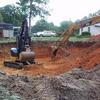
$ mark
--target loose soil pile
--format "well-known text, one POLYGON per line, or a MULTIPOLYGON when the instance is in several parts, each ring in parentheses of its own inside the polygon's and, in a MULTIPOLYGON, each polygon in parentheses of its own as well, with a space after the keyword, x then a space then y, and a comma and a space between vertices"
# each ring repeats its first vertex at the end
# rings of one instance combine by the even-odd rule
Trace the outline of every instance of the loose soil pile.
POLYGON ((55 76, 49 77, 51 76, 37 76, 33 78, 32 77, 22 76, 14 76, 16 75, 8 76, 4 75, 4 73, 0 73, 0 100, 36 100, 100 100, 100 65, 96 66, 95 67, 95 68, 91 70, 87 71, 86 71, 82 69, 77 69, 79 68, 74 69, 71 71, 70 72, 55 76))

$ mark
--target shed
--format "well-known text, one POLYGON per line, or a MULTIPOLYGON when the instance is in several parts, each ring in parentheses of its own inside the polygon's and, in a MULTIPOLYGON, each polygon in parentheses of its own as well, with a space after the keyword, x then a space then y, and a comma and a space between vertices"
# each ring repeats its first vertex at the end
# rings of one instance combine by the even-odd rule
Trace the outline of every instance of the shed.
POLYGON ((6 38, 8 38, 11 37, 9 38, 13 37, 13 25, 12 24, 4 23, 0 23, 0 38, 5 37, 6 38))

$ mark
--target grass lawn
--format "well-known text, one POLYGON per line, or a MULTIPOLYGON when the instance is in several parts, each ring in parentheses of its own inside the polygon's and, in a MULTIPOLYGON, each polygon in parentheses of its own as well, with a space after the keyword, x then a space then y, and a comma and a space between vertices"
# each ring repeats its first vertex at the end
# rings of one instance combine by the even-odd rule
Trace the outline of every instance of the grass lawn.
MULTIPOLYGON (((32 41, 57 41, 62 39, 59 37, 32 37, 32 41)), ((88 41, 90 39, 88 37, 84 37, 80 38, 76 37, 71 37, 70 36, 69 41, 74 41, 72 42, 79 41, 88 41)), ((62 36, 62 38, 63 38, 63 37, 62 36)))
MULTIPOLYGON (((57 41, 61 40, 61 38, 57 36, 56 37, 50 36, 52 37, 33 37, 31 38, 33 42, 34 41, 57 41)), ((82 38, 75 37, 71 37, 70 36, 69 41, 77 42, 75 41, 88 41, 90 39, 87 37, 80 37, 82 38)), ((9 39, 4 39, 0 40, 0 44, 7 43, 15 43, 16 42, 16 38, 13 38, 9 39)), ((63 38, 63 37, 62 36, 62 38, 63 38)))
POLYGON ((15 43, 16 41, 16 39, 14 38, 10 39, 4 39, 0 40, 0 44, 9 43, 15 43))

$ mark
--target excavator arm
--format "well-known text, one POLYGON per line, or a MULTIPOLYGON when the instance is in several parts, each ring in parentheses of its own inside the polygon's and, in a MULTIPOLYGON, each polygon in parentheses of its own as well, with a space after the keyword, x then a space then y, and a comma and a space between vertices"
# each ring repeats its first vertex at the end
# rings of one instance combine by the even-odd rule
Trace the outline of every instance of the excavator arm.
POLYGON ((84 20, 83 20, 78 23, 73 24, 67 29, 63 32, 60 38, 60 42, 53 50, 52 54, 52 58, 54 58, 57 54, 58 51, 61 46, 68 42, 68 40, 73 33, 77 30, 84 27, 92 25, 99 23, 100 23, 100 16, 97 16, 92 18, 84 20))

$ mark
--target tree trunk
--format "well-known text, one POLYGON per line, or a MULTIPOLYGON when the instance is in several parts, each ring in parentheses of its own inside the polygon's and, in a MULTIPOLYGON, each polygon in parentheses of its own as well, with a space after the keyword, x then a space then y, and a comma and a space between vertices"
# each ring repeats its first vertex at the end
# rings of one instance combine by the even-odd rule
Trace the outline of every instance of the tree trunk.
POLYGON ((30 8, 29 21, 29 35, 31 36, 32 35, 31 32, 31 22, 32 10, 32 1, 30 0, 30 8))

